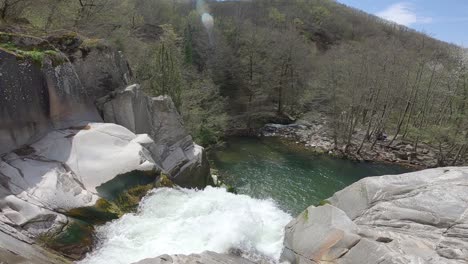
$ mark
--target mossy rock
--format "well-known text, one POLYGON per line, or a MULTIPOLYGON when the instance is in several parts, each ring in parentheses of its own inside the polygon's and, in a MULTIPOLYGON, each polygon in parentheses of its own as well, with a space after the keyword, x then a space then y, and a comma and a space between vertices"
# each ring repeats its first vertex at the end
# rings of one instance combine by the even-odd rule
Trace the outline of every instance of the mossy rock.
POLYGON ((26 51, 38 50, 40 51, 51 50, 55 50, 55 47, 48 42, 47 40, 40 38, 28 35, 11 33, 0 32, 0 44, 8 43, 14 46, 18 49, 26 51))
POLYGON ((12 35, 10 34, 5 33, 1 32, 0 33, 0 43, 11 43, 12 41, 12 35))
POLYGON ((91 250, 94 243, 94 227, 91 225, 85 222, 77 220, 73 220, 62 230, 54 232, 50 232, 39 235, 36 239, 37 242, 44 247, 51 249, 60 253, 64 256, 73 260, 78 260, 83 258, 85 254, 91 250))
POLYGON ((175 185, 166 174, 161 173, 157 180, 156 179, 155 187, 158 188, 166 187, 171 188, 175 187, 175 185))
POLYGON ((323 206, 328 204, 329 206, 331 204, 330 201, 329 201, 325 199, 325 200, 320 201, 318 205, 319 206, 323 206))
POLYGON ((58 43, 69 46, 69 45, 73 45, 74 43, 78 42, 82 43, 83 42, 79 36, 78 33, 70 31, 48 39, 53 40, 57 42, 58 43))
POLYGON ((94 49, 96 49, 100 51, 104 51, 109 49, 109 45, 102 39, 96 39, 91 38, 87 39, 84 39, 79 48, 83 51, 87 51, 88 52, 94 49))
POLYGON ((307 208, 302 214, 302 216, 306 222, 307 221, 309 220, 309 212, 307 208))
POLYGON ((47 39, 49 42, 63 52, 70 54, 78 50, 78 48, 82 45, 84 37, 80 36, 77 32, 71 31, 59 31, 50 35, 47 39))
POLYGON ((86 207, 75 208, 68 211, 66 215, 73 218, 81 220, 90 224, 103 224, 107 222, 118 218, 123 215, 120 209, 113 203, 101 198, 96 203, 94 206, 86 207))
POLYGON ((39 40, 31 42, 25 41, 26 37, 5 33, 0 32, 0 49, 9 53, 15 55, 18 60, 26 60, 31 62, 41 68, 47 58, 51 61, 53 67, 56 67, 66 62, 67 58, 63 54, 57 50, 52 46, 48 44, 44 44, 45 40, 39 40))
POLYGON ((96 188, 98 192, 99 196, 109 201, 115 201, 120 195, 125 193, 133 188, 140 186, 144 186, 154 184, 160 172, 158 171, 140 171, 137 170, 118 175, 111 180, 101 185, 96 188))
POLYGON ((137 186, 132 188, 118 196, 113 203, 115 204, 122 214, 133 212, 137 209, 139 204, 143 197, 147 195, 149 191, 150 191, 155 188, 155 184, 147 184, 149 185, 137 186))
POLYGON ((42 51, 38 50, 26 51, 16 50, 15 52, 17 55, 17 59, 22 60, 28 60, 30 61, 39 67, 43 67, 44 63, 47 59, 50 60, 51 63, 54 68, 59 66, 66 62, 68 62, 67 61, 66 57, 59 52, 58 52, 54 50, 48 50, 42 51))
POLYGON ((238 192, 236 188, 235 187, 228 184, 223 183, 220 187, 226 189, 227 192, 235 194, 238 194, 238 192))

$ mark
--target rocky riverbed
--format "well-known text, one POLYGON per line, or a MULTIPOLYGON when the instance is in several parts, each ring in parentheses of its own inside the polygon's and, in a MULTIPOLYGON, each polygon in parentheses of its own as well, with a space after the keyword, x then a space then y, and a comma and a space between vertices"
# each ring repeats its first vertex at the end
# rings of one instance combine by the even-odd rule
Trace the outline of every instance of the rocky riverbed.
MULTIPOLYGON (((416 151, 412 142, 398 138, 389 146, 391 135, 376 141, 374 146, 372 142, 365 141, 359 153, 356 153, 365 135, 365 131, 358 130, 353 136, 351 144, 346 152, 342 146, 335 147, 328 119, 324 116, 320 115, 312 121, 299 120, 292 124, 285 125, 281 124, 267 124, 260 130, 259 135, 269 137, 281 137, 289 140, 320 153, 326 153, 334 156, 346 158, 359 161, 372 161, 398 163, 410 167, 418 169, 429 168, 439 166, 437 149, 423 142, 419 143, 416 151)), ((460 158, 456 163, 450 165, 463 165, 467 162, 464 158, 460 158)))

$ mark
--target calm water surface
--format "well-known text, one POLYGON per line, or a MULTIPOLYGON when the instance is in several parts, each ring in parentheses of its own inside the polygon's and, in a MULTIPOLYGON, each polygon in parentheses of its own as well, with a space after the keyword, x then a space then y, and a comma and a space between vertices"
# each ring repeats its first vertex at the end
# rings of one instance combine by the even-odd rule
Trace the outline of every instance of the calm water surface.
POLYGON ((321 201, 332 196, 337 191, 365 177, 408 172, 407 168, 396 165, 377 163, 362 163, 333 158, 326 155, 318 155, 297 146, 287 144, 276 138, 230 138, 225 148, 210 152, 210 158, 224 180, 229 184, 235 187, 240 194, 246 194, 255 198, 267 199, 271 198, 276 201, 281 208, 293 215, 297 215, 310 205, 316 205, 321 201))

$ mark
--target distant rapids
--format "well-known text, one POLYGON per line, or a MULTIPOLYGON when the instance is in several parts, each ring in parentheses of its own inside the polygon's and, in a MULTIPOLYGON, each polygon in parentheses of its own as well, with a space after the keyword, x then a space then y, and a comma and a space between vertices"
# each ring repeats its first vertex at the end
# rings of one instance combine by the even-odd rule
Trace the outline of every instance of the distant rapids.
POLYGON ((138 212, 134 214, 128 214, 119 219, 97 228, 99 243, 95 249, 80 264, 127 264, 147 258, 154 257, 164 254, 185 254, 200 253, 207 250, 225 254, 232 249, 239 249, 248 255, 260 254, 273 260, 278 260, 281 253, 283 241, 283 228, 293 218, 288 214, 284 212, 271 200, 261 200, 252 198, 246 195, 234 195, 221 188, 208 187, 202 191, 183 189, 173 189, 165 188, 153 190, 141 203, 138 212))

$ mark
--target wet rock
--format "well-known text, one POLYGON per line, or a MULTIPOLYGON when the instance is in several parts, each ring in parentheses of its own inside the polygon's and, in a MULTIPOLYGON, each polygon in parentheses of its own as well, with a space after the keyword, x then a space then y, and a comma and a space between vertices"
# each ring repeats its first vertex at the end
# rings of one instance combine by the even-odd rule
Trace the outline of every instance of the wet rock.
POLYGON ((37 234, 54 229, 59 229, 68 221, 62 213, 73 208, 90 206, 95 204, 98 198, 97 187, 124 173, 136 170, 145 171, 153 171, 159 169, 145 148, 136 141, 141 139, 125 128, 114 124, 105 124, 93 123, 78 129, 78 127, 51 132, 30 147, 35 150, 29 154, 20 157, 13 152, 3 156, 0 161, 0 178, 2 182, 0 186, 0 222, 13 226, 21 227, 31 234, 37 234))
MULTIPOLYGON (((468 167, 448 167, 403 174, 366 178, 336 193, 332 198, 328 199, 331 203, 329 211, 335 210, 342 213, 335 213, 334 218, 328 221, 323 221, 323 216, 317 217, 307 226, 303 213, 292 222, 290 229, 286 228, 285 251, 283 258, 295 263, 324 263, 320 261, 329 261, 336 263, 468 263, 468 195, 468 167), (336 239, 329 243, 319 236, 331 236, 340 229, 343 234, 349 233, 358 235, 357 243, 348 243, 344 250, 330 258, 329 248, 340 246, 342 241, 336 239), (347 228, 330 228, 336 223, 354 223, 347 228), (293 228, 306 228, 305 232, 298 232, 293 228)), ((316 208, 307 208, 309 219, 316 208)))
POLYGON ((28 237, 14 228, 7 225, 0 224, 0 261, 6 263, 45 264, 62 264, 71 263, 70 261, 52 252, 43 249, 28 237))
POLYGON ((157 179, 155 183, 155 187, 158 188, 164 187, 171 188, 175 187, 175 184, 171 181, 167 175, 163 174, 161 174, 157 179))
POLYGON ((295 219, 290 222, 285 228, 284 250, 281 257, 282 260, 286 260, 292 263, 321 263, 322 261, 331 262, 335 261, 348 252, 348 250, 358 243, 361 238, 357 233, 357 226, 348 218, 344 212, 337 208, 326 204, 327 205, 316 207, 310 207, 295 219))
POLYGON ((206 251, 200 254, 184 255, 163 255, 156 258, 149 259, 145 259, 132 264, 201 264, 199 263, 208 264, 251 264, 255 263, 243 258, 238 256, 225 254, 221 254, 209 251, 206 251))

